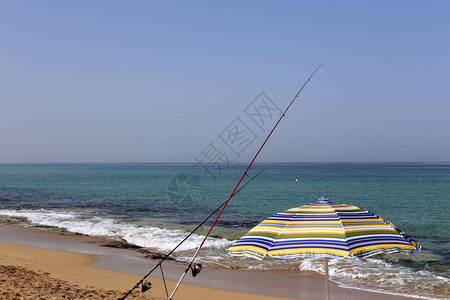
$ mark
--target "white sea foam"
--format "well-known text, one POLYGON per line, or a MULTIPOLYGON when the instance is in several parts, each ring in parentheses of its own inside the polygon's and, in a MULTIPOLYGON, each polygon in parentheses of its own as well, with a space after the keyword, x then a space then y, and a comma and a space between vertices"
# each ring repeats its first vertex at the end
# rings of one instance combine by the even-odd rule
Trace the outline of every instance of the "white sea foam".
MULTIPOLYGON (((428 295, 429 291, 446 289, 449 293, 450 279, 437 275, 425 270, 417 271, 404 267, 392 264, 385 260, 374 258, 368 258, 364 259, 356 258, 348 258, 344 259, 331 259, 329 262, 329 271, 330 279, 344 287, 362 289, 359 287, 364 286, 366 290, 376 291, 384 293, 413 297, 417 298, 430 299, 428 295), (395 285, 395 290, 391 288, 395 285)), ((324 274, 324 260, 316 258, 305 258, 300 266, 300 270, 312 270, 324 274)))
MULTIPOLYGON (((171 230, 149 226, 139 226, 132 224, 120 222, 110 218, 99 217, 89 213, 58 211, 54 211, 41 209, 39 210, 0 210, 0 215, 25 218, 34 225, 47 226, 62 228, 70 232, 78 233, 93 236, 99 236, 116 237, 121 238, 127 242, 138 246, 156 249, 163 251, 168 251, 174 248, 188 233, 180 230, 171 230)), ((195 249, 205 237, 201 235, 193 234, 190 238, 177 249, 177 251, 183 251, 195 249)), ((225 248, 233 242, 226 239, 210 238, 205 243, 204 248, 225 248)))

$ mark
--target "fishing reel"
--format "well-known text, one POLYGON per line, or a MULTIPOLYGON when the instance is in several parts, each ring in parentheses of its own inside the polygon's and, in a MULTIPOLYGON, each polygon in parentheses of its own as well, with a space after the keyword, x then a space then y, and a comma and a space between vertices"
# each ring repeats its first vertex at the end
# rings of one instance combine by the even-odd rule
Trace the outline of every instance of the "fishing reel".
POLYGON ((151 289, 152 285, 151 282, 146 281, 145 283, 142 283, 141 292, 143 293, 151 289))
POLYGON ((197 264, 194 265, 196 266, 191 266, 192 276, 195 277, 196 277, 199 272, 200 274, 201 268, 202 270, 202 265, 201 263, 197 263, 197 264))

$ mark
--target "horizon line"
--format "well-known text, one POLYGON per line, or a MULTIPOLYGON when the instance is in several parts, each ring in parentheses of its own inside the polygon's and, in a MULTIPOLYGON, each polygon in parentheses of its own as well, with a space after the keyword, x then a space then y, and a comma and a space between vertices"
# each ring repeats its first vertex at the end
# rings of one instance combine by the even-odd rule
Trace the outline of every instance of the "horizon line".
MULTIPOLYGON (((157 162, 103 162, 60 162, 56 161, 54 162, 0 162, 0 164, 183 164, 198 165, 198 162, 182 162, 184 161, 170 162, 165 161, 157 162)), ((285 161, 281 162, 265 161, 261 161, 259 162, 255 162, 255 164, 265 164, 270 163, 279 164, 302 163, 438 163, 445 164, 450 163, 450 161, 285 161)), ((236 165, 249 163, 246 160, 241 162, 231 162, 230 165, 236 165)))

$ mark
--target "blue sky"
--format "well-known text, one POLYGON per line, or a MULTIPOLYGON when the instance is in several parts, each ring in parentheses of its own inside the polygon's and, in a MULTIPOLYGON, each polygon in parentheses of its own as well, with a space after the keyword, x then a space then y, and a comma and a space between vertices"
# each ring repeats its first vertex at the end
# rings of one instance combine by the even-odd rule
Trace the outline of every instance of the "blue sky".
POLYGON ((309 75, 320 64, 324 65, 303 92, 261 154, 260 161, 450 161, 450 100, 448 96, 450 77, 450 4, 446 1, 214 1, 1 1, 0 6, 0 162, 191 162, 211 141, 234 161, 249 161, 266 133, 258 128, 244 113, 245 107, 263 91, 282 109, 286 106, 309 75), (234 154, 218 136, 238 116, 259 137, 239 155, 234 154))

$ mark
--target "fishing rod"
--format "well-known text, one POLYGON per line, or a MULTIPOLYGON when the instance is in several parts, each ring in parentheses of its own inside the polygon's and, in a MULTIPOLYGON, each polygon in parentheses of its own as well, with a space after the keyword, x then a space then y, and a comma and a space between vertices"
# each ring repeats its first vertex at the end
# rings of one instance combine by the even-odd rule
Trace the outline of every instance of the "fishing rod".
POLYGON ((267 136, 242 175, 231 193, 213 222, 208 231, 191 260, 178 282, 168 300, 172 300, 174 295, 182 281, 187 273, 192 267, 194 261, 216 223, 220 217, 235 192, 238 188, 242 181, 247 175, 248 170, 250 169, 257 157, 271 136, 274 131, 296 99, 307 84, 322 65, 321 63, 305 82, 291 101, 274 126, 267 136))
MULTIPOLYGON (((218 207, 207 217, 194 229, 166 255, 145 275, 143 277, 140 281, 123 296, 120 300, 124 300, 137 288, 142 284, 144 284, 144 280, 155 270, 160 267, 163 262, 168 259, 171 254, 180 246, 193 234, 208 220, 224 205, 226 201, 218 207)), ((239 193, 242 189, 263 172, 272 165, 275 163, 272 162, 259 171, 257 174, 252 177, 241 187, 232 195, 232 197, 239 193)))

